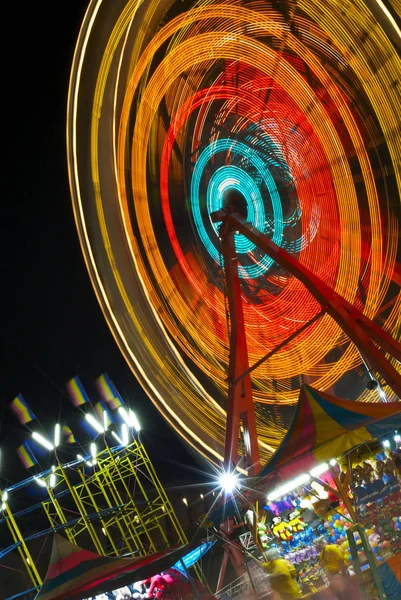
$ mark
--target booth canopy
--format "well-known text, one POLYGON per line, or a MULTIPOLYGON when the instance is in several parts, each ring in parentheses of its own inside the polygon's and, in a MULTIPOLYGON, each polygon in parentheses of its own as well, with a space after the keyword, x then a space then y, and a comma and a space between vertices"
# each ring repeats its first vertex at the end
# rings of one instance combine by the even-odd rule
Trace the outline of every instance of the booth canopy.
POLYGON ((271 459, 260 472, 258 478, 264 479, 275 475, 282 479, 288 479, 310 470, 316 465, 338 457, 360 444, 373 440, 401 427, 401 403, 369 403, 344 400, 323 393, 305 384, 301 389, 295 413, 287 434, 271 459))
POLYGON ((120 558, 104 557, 72 544, 60 535, 55 534, 50 562, 43 585, 34 600, 79 600, 117 589, 124 586, 147 578, 167 570, 189 551, 189 547, 185 545, 142 557, 130 558, 120 558))

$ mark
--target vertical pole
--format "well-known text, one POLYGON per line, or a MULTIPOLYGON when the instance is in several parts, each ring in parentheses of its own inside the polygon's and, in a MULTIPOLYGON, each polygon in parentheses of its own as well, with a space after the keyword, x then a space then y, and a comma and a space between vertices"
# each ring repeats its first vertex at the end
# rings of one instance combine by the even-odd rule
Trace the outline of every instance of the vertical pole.
MULTIPOLYGON (((116 461, 112 461, 107 458, 107 462, 103 461, 100 467, 100 471, 96 474, 99 481, 102 476, 106 485, 102 485, 103 494, 110 507, 112 506, 106 492, 106 487, 116 505, 124 505, 124 510, 121 511, 121 515, 117 514, 114 519, 115 522, 129 551, 133 552, 131 541, 135 544, 135 549, 139 551, 141 555, 146 554, 146 550, 142 542, 140 535, 136 530, 135 526, 137 511, 130 497, 128 502, 124 502, 121 496, 120 491, 116 484, 116 478, 113 469, 115 469, 120 478, 120 474, 116 467, 116 461), (134 511, 134 519, 129 518, 134 511)), ((107 448, 111 458, 112 454, 109 448, 107 448)))
POLYGON ((228 559, 228 553, 226 549, 225 548, 219 574, 216 590, 217 594, 222 588, 223 587, 226 570, 228 559))
MULTIPOLYGON (((122 485, 128 498, 130 498, 130 503, 134 509, 136 515, 135 515, 142 528, 143 532, 147 536, 149 546, 147 550, 149 550, 152 552, 156 552, 156 548, 147 528, 143 521, 141 513, 138 510, 130 492, 128 488, 124 478, 121 473, 120 468, 120 463, 122 459, 117 463, 113 455, 108 447, 107 447, 111 460, 112 461, 122 485)), ((134 474, 137 480, 138 479, 135 473, 134 474)))
MULTIPOLYGON (((133 553, 133 547, 131 542, 136 533, 130 531, 130 524, 127 519, 125 526, 125 531, 121 524, 121 519, 125 522, 124 508, 121 512, 123 515, 122 519, 119 518, 119 512, 111 517, 109 525, 116 526, 118 529, 122 540, 124 541, 126 549, 131 553, 133 553)), ((94 475, 108 507, 113 509, 113 504, 110 500, 109 495, 106 491, 106 488, 113 498, 115 503, 122 505, 123 503, 120 497, 117 498, 114 493, 112 484, 108 480, 108 479, 103 472, 105 467, 102 466, 101 469, 103 477, 103 481, 102 482, 100 476, 96 471, 94 475), (105 481, 106 485, 103 485, 105 481)), ((137 549, 137 545, 135 543, 135 549, 137 549)))
POLYGON ((82 518, 86 526, 88 532, 91 538, 97 553, 104 556, 105 554, 103 547, 95 530, 92 523, 88 517, 87 513, 83 504, 74 486, 72 486, 68 478, 62 465, 59 462, 59 468, 65 482, 75 503, 82 518))
POLYGON ((358 557, 356 543, 354 537, 354 528, 347 529, 347 536, 351 554, 352 562, 358 583, 359 592, 362 600, 367 600, 363 584, 361 571, 358 557))
MULTIPOLYGON (((64 514, 60 505, 52 490, 48 488, 49 497, 58 517, 61 524, 67 524, 67 519, 64 514)), ((68 526, 65 530, 68 540, 72 543, 76 544, 75 538, 71 530, 68 526)), ((42 505, 45 511, 49 521, 52 527, 54 527, 53 521, 47 507, 48 502, 43 502, 42 505)))
MULTIPOLYGON (((135 452, 142 461, 141 468, 146 470, 148 473, 148 479, 150 475, 148 465, 150 461, 148 457, 144 455, 143 447, 138 444, 135 439, 132 445, 127 449, 125 459, 131 472, 135 479, 141 493, 146 502, 147 509, 151 508, 151 512, 158 512, 158 510, 154 511, 152 504, 154 504, 149 499, 138 474, 139 469, 131 462, 131 453, 133 453, 133 447, 135 447, 135 452)), ((158 528, 161 535, 165 543, 169 545, 165 532, 159 522, 159 515, 153 517, 155 520, 154 526, 158 528)), ((160 495, 160 488, 156 484, 154 480, 150 479, 156 490, 159 497, 160 495)), ((146 510, 141 513, 141 519, 144 519, 146 514, 146 510)), ((168 504, 166 507, 166 512, 168 509, 168 504)))
POLYGON ((371 546, 367 537, 365 531, 362 526, 358 526, 358 531, 361 538, 368 562, 370 566, 371 571, 374 583, 380 600, 386 600, 387 596, 386 595, 380 575, 378 570, 376 558, 372 550, 371 546))
POLYGON ((220 230, 228 299, 231 325, 230 338, 230 349, 228 375, 228 389, 226 434, 224 458, 226 471, 232 471, 239 463, 238 442, 241 420, 244 428, 245 460, 245 467, 250 475, 256 474, 260 467, 260 461, 257 437, 255 414, 254 410, 251 379, 249 374, 236 381, 249 367, 248 355, 240 283, 238 273, 238 263, 235 245, 234 232, 230 225, 223 224, 220 230))
POLYGON ((143 444, 138 444, 138 451, 140 451, 143 456, 143 460, 146 465, 148 475, 154 487, 161 498, 166 510, 165 516, 169 516, 177 535, 177 542, 181 544, 186 544, 188 541, 183 529, 176 515, 169 499, 159 479, 152 463, 143 444))
POLYGON ((184 559, 180 559, 180 562, 185 573, 189 581, 193 591, 194 595, 193 597, 199 599, 199 594, 197 589, 193 580, 190 576, 183 560, 184 559))
MULTIPOLYGON (((78 469, 78 473, 81 479, 83 485, 94 508, 97 513, 101 513, 101 511, 97 504, 86 479, 85 475, 80 468, 78 469)), ((114 554, 118 557, 119 553, 116 547, 113 539, 109 532, 104 519, 100 516, 100 522, 107 537, 113 549, 114 554)))
POLYGON ((9 530, 15 543, 19 542, 18 551, 28 574, 34 587, 42 586, 42 580, 37 570, 34 562, 28 548, 16 522, 7 501, 4 498, 4 492, 2 495, 4 507, 4 510, 7 516, 6 521, 9 530))
POLYGON ((244 561, 244 562, 249 579, 254 593, 256 594, 257 592, 253 579, 251 575, 251 574, 248 563, 244 561))

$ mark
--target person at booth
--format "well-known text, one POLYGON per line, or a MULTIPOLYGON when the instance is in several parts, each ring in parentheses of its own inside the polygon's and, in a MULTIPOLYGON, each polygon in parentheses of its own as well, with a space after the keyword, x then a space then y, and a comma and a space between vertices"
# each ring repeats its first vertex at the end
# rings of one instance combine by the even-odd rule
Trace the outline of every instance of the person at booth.
POLYGON ((292 563, 282 558, 276 548, 272 548, 265 553, 266 561, 268 562, 263 563, 263 568, 268 575, 270 584, 274 595, 274 600, 293 600, 302 596, 301 588, 297 581, 298 574, 292 563))
POLYGON ((344 554, 337 544, 331 544, 323 537, 319 537, 314 542, 319 554, 320 563, 327 575, 343 574, 345 570, 345 565, 344 554))
POLYGON ((319 537, 314 542, 315 546, 319 553, 319 560, 321 565, 325 572, 330 583, 330 591, 340 600, 350 600, 350 580, 346 567, 343 551, 335 544, 331 544, 323 537, 319 537))

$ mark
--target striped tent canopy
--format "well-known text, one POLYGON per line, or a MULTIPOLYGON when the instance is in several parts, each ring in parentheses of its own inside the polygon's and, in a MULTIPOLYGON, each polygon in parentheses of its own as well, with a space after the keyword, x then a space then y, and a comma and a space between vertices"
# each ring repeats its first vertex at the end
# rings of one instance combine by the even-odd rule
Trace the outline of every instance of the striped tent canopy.
POLYGON ((294 477, 330 459, 339 457, 356 446, 373 440, 401 427, 401 403, 364 403, 340 399, 321 392, 305 384, 301 389, 295 413, 289 429, 281 444, 267 464, 260 471, 258 478, 263 479, 274 476, 283 480, 294 477))
POLYGON ((60 535, 55 534, 49 566, 42 586, 34 600, 79 600, 117 589, 133 582, 145 579, 168 569, 188 552, 188 546, 184 545, 177 548, 170 548, 164 551, 145 556, 133 558, 119 558, 105 557, 84 549, 71 543, 60 535))

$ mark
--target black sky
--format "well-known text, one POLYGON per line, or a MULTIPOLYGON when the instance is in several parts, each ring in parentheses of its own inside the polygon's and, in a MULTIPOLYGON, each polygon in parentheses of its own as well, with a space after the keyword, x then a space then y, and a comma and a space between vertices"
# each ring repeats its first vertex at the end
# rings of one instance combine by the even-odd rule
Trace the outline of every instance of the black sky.
MULTIPOLYGON (((90 386, 95 377, 107 370, 119 391, 137 411, 143 426, 146 445, 164 481, 169 481, 177 476, 174 466, 162 458, 168 455, 171 460, 196 466, 192 457, 164 422, 133 377, 112 338, 97 302, 82 257, 74 222, 68 184, 65 145, 65 118, 69 74, 75 43, 87 4, 86 0, 70 0, 64 6, 49 1, 13 7, 9 18, 11 43, 3 71, 7 103, 6 111, 3 115, 3 187, 1 234, 2 357, 0 391, 1 409, 0 447, 6 448, 9 458, 0 473, 9 482, 28 475, 9 451, 22 440, 21 429, 8 407, 10 402, 20 391, 45 427, 59 417, 69 420, 74 409, 65 397, 64 383, 77 373, 85 385, 90 386)), ((190 471, 181 467, 180 475, 187 478, 190 471)))

